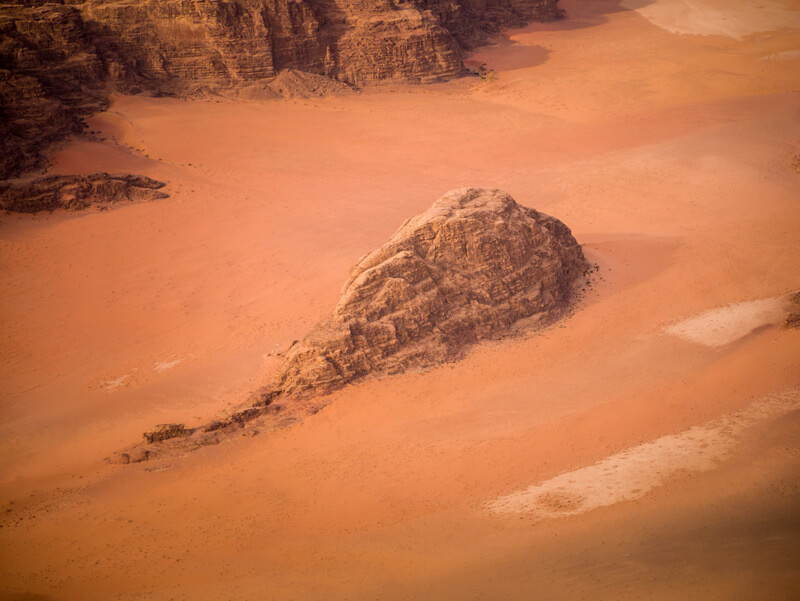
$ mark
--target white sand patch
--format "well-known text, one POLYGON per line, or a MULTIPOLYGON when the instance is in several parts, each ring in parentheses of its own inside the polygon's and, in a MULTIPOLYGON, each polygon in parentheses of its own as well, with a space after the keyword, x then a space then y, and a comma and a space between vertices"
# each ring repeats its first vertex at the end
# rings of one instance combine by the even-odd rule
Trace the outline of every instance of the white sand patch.
POLYGON ((185 358, 180 358, 173 360, 168 360, 161 362, 154 362, 154 370, 157 372, 163 372, 172 368, 183 362, 185 358))
POLYGON ((115 379, 104 382, 102 386, 105 390, 109 391, 113 391, 121 386, 129 379, 130 375, 126 374, 115 379))
POLYGON ((771 54, 767 56, 761 57, 760 61, 761 60, 770 61, 778 60, 776 61, 785 61, 796 60, 800 59, 800 50, 790 50, 771 54))
POLYGON ((529 513, 541 518, 549 518, 580 514, 624 501, 635 500, 661 484, 668 478, 683 472, 707 471, 713 468, 730 455, 747 429, 758 423, 777 418, 800 408, 800 387, 758 401, 743 410, 674 435, 668 435, 610 456, 592 465, 561 474, 553 478, 492 501, 488 505, 488 509, 497 513, 529 513))
POLYGON ((681 34, 710 35, 719 35, 737 39, 756 33, 786 28, 800 28, 800 7, 795 3, 789 1, 739 0, 655 0, 623 0, 622 6, 635 10, 653 24, 672 33, 681 34))
POLYGON ((745 336, 760 327, 779 323, 788 314, 788 299, 784 296, 744 302, 710 310, 665 328, 664 332, 694 343, 712 347, 724 346, 745 336))

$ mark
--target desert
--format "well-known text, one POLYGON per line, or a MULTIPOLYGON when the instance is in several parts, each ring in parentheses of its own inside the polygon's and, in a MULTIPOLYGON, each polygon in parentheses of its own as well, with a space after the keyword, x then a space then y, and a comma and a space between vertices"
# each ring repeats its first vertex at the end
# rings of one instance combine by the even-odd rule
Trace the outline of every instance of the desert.
MULTIPOLYGON (((60 182, 117 181, 113 202, 55 195, 0 216, 0 597, 3 601, 349 599, 649 599, 792 600, 800 596, 800 234, 800 5, 792 0, 561 0, 553 2, 265 2, 270 28, 252 16, 259 2, 204 3, 192 14, 178 13, 193 3, 164 2, 144 13, 134 2, 29 3, 38 27, 24 30, 49 48, 45 63, 33 63, 19 36, 1 47, 19 62, 0 70, 12 121, 4 124, 1 199, 60 182), (409 219, 428 214, 437 199, 464 189, 503 191, 520 207, 557 220, 569 229, 584 262, 556 315, 536 327, 502 328, 471 339, 458 356, 407 364, 272 402, 284 408, 223 429, 211 444, 183 448, 195 435, 152 443, 174 449, 128 462, 114 461, 160 424, 182 424, 188 431, 230 419, 278 375, 316 326, 335 313, 354 267, 386 246, 409 219), (63 64, 53 45, 63 27, 76 60, 63 64), (130 48, 90 25, 122 26, 130 48), (143 195, 126 192, 130 181, 149 183, 143 195), (199 60, 213 49, 222 62, 199 60)), ((11 4, 0 8, 0 34, 15 24, 11 4)))

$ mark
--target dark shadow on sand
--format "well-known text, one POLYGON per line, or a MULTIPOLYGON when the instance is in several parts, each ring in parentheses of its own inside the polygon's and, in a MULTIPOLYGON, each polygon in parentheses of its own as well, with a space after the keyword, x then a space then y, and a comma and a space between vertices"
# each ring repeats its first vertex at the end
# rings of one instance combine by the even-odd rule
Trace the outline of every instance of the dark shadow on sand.
POLYGON ((608 22, 610 15, 622 12, 627 12, 653 4, 656 0, 627 0, 631 4, 636 3, 634 8, 622 6, 622 0, 596 0, 592 1, 580 0, 562 0, 559 2, 564 16, 558 20, 540 23, 532 23, 523 28, 507 30, 506 35, 539 31, 568 31, 596 26, 608 22))

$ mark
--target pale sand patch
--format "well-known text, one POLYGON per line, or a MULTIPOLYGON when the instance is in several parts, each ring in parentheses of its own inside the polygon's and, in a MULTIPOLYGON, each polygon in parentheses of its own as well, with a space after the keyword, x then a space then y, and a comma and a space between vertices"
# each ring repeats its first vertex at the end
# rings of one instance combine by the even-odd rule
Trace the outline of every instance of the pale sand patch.
POLYGON ((775 297, 744 302, 710 310, 665 328, 665 332, 691 342, 711 347, 720 347, 731 343, 749 334, 760 327, 779 323, 788 313, 788 301, 786 296, 775 297))
POLYGON ((130 375, 126 374, 119 377, 115 379, 110 380, 103 383, 103 388, 108 391, 113 391, 121 386, 129 379, 130 375))
POLYGON ((763 2, 759 0, 658 0, 654 2, 647 0, 623 0, 622 6, 635 10, 654 25, 672 33, 702 35, 720 35, 739 40, 748 35, 785 28, 792 29, 800 27, 800 15, 796 3, 782 2, 763 2))
POLYGON ((592 465, 568 472, 490 502, 487 508, 496 513, 530 513, 539 518, 550 518, 579 514, 618 503, 637 499, 659 486, 667 479, 681 472, 694 472, 711 470, 728 457, 740 441, 746 430, 759 423, 777 418, 800 408, 800 387, 754 402, 745 409, 675 435, 668 435, 610 456, 592 465))
POLYGON ((776 60, 781 60, 779 61, 787 60, 787 61, 800 59, 800 50, 790 50, 771 54, 767 56, 761 57, 760 61, 761 60, 769 61, 776 60))
POLYGON ((184 358, 180 358, 173 360, 168 360, 161 362, 154 362, 154 370, 157 372, 162 372, 171 369, 179 364, 184 361, 184 358))

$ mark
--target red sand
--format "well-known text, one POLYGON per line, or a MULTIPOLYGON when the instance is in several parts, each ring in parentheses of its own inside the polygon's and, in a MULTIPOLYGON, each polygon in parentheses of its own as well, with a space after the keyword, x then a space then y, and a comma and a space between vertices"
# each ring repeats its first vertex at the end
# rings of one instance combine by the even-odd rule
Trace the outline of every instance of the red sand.
POLYGON ((784 294, 800 287, 800 176, 791 164, 800 149, 799 60, 761 60, 800 48, 800 32, 778 28, 737 38, 673 34, 611 0, 565 1, 569 19, 509 33, 509 41, 472 57, 497 71, 494 79, 369 91, 353 97, 265 104, 121 97, 92 124, 119 143, 71 142, 54 154, 52 173, 129 171, 168 181, 171 199, 99 212, 5 217, 0 225, 0 382, 2 397, 0 492, 0 599, 53 601, 97 599, 792 599, 800 592, 800 456, 797 411, 753 427, 737 450, 715 470, 672 476, 640 498, 568 517, 498 516, 485 507, 492 500, 660 437, 723 417, 762 397, 800 386, 800 331, 767 326, 724 346, 708 347, 665 334, 664 328, 710 309, 784 294), (331 309, 350 266, 447 190, 470 185, 501 187, 521 202, 564 220, 600 268, 599 278, 573 316, 536 336, 478 346, 465 361, 443 368, 360 384, 337 392, 323 411, 282 432, 238 439, 167 462, 108 467, 102 460, 160 422, 201 423, 226 409, 267 378, 279 352, 331 309))

